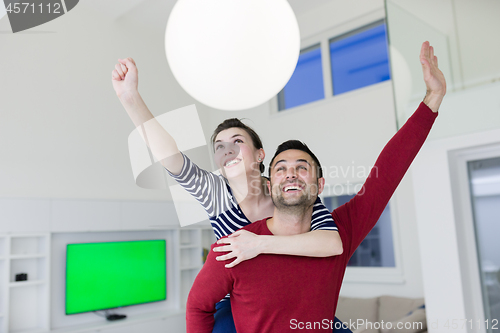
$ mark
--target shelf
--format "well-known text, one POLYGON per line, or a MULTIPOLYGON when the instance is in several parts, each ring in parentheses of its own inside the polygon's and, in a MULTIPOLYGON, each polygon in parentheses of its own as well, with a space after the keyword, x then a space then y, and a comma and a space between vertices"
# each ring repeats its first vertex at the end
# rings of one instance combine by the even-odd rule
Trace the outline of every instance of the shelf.
POLYGON ((72 326, 56 329, 49 331, 52 333, 85 333, 99 331, 104 331, 110 327, 117 328, 124 326, 131 326, 135 324, 142 323, 157 319, 166 319, 176 317, 180 315, 185 316, 185 310, 181 309, 170 309, 165 311, 139 314, 133 316, 127 317, 126 321, 120 321, 108 322, 103 320, 98 322, 92 322, 90 323, 72 326))
POLYGON ((44 329, 38 328, 32 328, 34 329, 21 330, 17 330, 9 331, 9 333, 46 333, 50 332, 44 329))
POLYGON ((41 258, 45 258, 48 256, 45 254, 19 254, 17 255, 11 255, 10 258, 13 259, 30 259, 41 258))
POLYGON ((8 321, 8 333, 14 332, 25 333, 45 332, 49 331, 49 322, 50 318, 47 309, 49 303, 48 292, 49 284, 46 279, 43 281, 34 280, 30 281, 14 282, 9 283, 9 305, 8 312, 9 310, 8 321))
POLYGON ((199 245, 194 242, 184 242, 179 245, 179 248, 184 248, 195 247, 199 245))
POLYGON ((186 249, 197 248, 200 246, 198 245, 194 245, 190 244, 192 245, 180 245, 179 248, 182 249, 186 249))
POLYGON ((185 247, 198 246, 200 242, 200 230, 198 229, 181 229, 180 232, 180 237, 179 241, 180 243, 180 247, 185 247))
POLYGON ((180 270, 188 270, 201 269, 202 265, 190 265, 188 266, 182 266, 181 265, 180 270))
POLYGON ((22 273, 26 273, 29 281, 46 280, 48 270, 47 263, 49 259, 46 257, 37 257, 33 258, 32 256, 26 257, 25 256, 10 260, 10 266, 9 281, 12 283, 16 282, 15 276, 22 273))
POLYGON ((7 253, 6 245, 7 241, 6 239, 7 239, 4 235, 0 235, 0 258, 5 258, 5 257, 7 253))
POLYGON ((180 251, 180 257, 181 267, 201 267, 202 263, 202 251, 200 247, 196 246, 197 247, 181 248, 180 251))
POLYGON ((201 241, 201 245, 206 248, 209 248, 210 250, 211 245, 215 243, 217 239, 216 238, 214 233, 212 229, 210 228, 211 229, 206 229, 202 230, 201 241))
POLYGON ((42 285, 46 283, 46 281, 44 280, 35 280, 31 281, 27 280, 29 281, 24 281, 10 282, 9 285, 11 287, 22 287, 29 286, 42 285))
POLYGON ((48 248, 47 239, 47 235, 19 235, 11 237, 10 251, 10 255, 13 256, 27 255, 31 256, 45 254, 48 248))

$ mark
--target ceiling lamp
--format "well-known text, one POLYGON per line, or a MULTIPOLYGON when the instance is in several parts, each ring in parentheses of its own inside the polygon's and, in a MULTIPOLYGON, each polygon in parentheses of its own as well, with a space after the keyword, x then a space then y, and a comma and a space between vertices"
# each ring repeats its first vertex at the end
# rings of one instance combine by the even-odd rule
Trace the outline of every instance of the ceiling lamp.
POLYGON ((224 110, 240 110, 252 108, 266 102, 282 90, 292 75, 298 60, 300 49, 300 35, 297 21, 291 8, 286 0, 178 0, 173 9, 168 20, 165 39, 167 60, 174 76, 185 91, 198 101, 213 108, 224 110))

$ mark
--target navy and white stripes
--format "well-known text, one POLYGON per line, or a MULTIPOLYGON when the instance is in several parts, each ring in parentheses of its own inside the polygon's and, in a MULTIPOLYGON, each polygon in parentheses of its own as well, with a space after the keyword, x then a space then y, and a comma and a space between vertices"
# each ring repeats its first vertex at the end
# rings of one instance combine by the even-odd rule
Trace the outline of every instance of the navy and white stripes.
MULTIPOLYGON (((207 213, 217 239, 231 234, 245 226, 251 223, 243 213, 231 192, 229 185, 224 177, 207 171, 200 168, 186 156, 182 154, 184 158, 184 164, 179 175, 173 175, 169 173, 175 180, 203 206, 207 213)), ((318 197, 313 208, 311 226, 311 230, 337 230, 336 225, 330 213, 318 197)))

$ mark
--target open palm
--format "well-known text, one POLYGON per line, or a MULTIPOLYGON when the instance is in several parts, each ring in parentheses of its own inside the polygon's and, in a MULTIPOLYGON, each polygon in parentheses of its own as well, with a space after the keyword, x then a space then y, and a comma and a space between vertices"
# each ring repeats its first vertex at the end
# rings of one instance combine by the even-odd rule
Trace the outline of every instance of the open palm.
POLYGON ((438 67, 438 61, 437 56, 434 55, 434 48, 427 41, 422 44, 420 56, 420 60, 422 65, 423 74, 427 89, 427 94, 434 94, 444 96, 446 92, 446 81, 444 75, 438 67))

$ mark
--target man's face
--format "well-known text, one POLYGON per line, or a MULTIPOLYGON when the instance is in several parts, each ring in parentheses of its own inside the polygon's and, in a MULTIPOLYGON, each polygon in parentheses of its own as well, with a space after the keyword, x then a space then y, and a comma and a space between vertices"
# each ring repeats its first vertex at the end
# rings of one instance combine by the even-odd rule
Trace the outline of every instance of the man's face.
POLYGON ((324 178, 317 178, 317 167, 310 155, 303 151, 290 149, 283 152, 276 156, 271 167, 270 180, 269 184, 271 196, 274 203, 278 209, 288 207, 306 208, 314 204, 317 197, 322 191, 324 186, 324 178))

